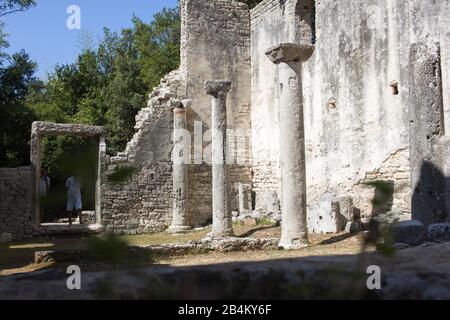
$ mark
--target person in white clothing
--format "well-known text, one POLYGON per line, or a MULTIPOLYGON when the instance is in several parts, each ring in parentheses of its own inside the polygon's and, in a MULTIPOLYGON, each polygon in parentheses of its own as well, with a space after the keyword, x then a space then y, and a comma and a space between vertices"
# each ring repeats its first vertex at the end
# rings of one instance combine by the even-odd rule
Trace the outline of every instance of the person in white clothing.
POLYGON ((72 218, 73 210, 76 210, 79 220, 80 224, 83 224, 82 217, 82 199, 81 195, 82 183, 80 178, 76 176, 71 176, 73 177, 68 178, 66 182, 66 187, 68 191, 67 194, 67 208, 69 219, 69 225, 72 225, 72 218))

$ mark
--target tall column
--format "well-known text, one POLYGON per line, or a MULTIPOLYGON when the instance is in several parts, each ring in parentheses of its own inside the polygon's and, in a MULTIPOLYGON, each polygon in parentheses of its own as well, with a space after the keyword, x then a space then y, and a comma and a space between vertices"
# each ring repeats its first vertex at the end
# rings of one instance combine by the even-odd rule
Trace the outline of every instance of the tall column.
POLYGON ((306 61, 313 53, 315 47, 308 45, 286 44, 280 44, 265 53, 274 64, 283 64, 279 66, 280 78, 280 141, 280 162, 282 178, 282 194, 281 198, 282 206, 282 234, 279 246, 286 249, 298 249, 308 245, 306 185, 305 143, 301 67, 302 62, 306 61))
POLYGON ((170 104, 173 110, 174 116, 174 140, 173 163, 173 216, 172 223, 168 230, 169 233, 174 233, 176 234, 189 232, 192 228, 190 224, 188 213, 188 200, 187 196, 188 190, 188 172, 187 167, 189 159, 189 154, 190 150, 189 145, 186 140, 186 109, 187 105, 183 106, 181 102, 177 100, 171 100, 170 104))
POLYGON ((448 157, 448 146, 443 145, 445 130, 449 130, 450 128, 444 128, 443 104, 440 48, 438 44, 424 40, 413 44, 410 53, 410 103, 409 107, 410 127, 410 151, 412 194, 412 219, 421 221, 426 226, 432 224, 446 221, 449 217, 448 198, 447 179, 444 173, 445 162, 448 157))
POLYGON ((213 225, 212 236, 220 237, 233 235, 232 222, 232 216, 230 211, 229 196, 229 177, 228 166, 226 162, 227 156, 227 133, 227 116, 226 103, 227 93, 231 88, 231 82, 223 80, 207 80, 205 84, 206 93, 212 96, 212 120, 211 124, 212 132, 212 191, 213 213, 213 225))

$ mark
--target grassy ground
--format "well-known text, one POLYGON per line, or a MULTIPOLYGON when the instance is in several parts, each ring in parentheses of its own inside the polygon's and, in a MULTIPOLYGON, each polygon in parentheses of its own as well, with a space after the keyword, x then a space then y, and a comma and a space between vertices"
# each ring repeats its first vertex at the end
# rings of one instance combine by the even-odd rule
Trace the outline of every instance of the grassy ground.
MULTIPOLYGON (((350 237, 346 235, 314 235, 310 235, 311 246, 302 250, 294 251, 277 251, 238 252, 225 254, 213 253, 201 255, 177 257, 163 257, 153 264, 168 264, 176 266, 199 265, 240 261, 259 261, 310 256, 353 254, 359 253, 361 240, 359 236, 350 237)), ((33 264, 35 251, 70 250, 86 249, 86 239, 79 237, 59 237, 50 239, 39 239, 30 241, 5 244, 0 244, 0 276, 34 271, 46 268, 66 267, 50 263, 37 265, 33 264)), ((192 240, 200 240, 211 230, 207 229, 183 235, 172 235, 165 233, 158 233, 145 235, 127 236, 121 236, 120 239, 125 241, 130 246, 136 246, 153 245, 167 243, 185 243, 192 240)), ((281 230, 277 227, 269 225, 247 226, 236 224, 234 228, 236 236, 241 237, 268 238, 279 238, 281 230)), ((120 268, 121 265, 99 267, 114 268, 120 268)))

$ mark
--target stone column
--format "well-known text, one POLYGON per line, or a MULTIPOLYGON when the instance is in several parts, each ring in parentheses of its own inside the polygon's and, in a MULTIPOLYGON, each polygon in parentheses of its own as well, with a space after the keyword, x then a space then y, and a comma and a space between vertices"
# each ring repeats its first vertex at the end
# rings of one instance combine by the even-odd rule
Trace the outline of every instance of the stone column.
POLYGON ((282 194, 281 198, 282 212, 282 234, 279 246, 286 249, 297 249, 308 245, 306 185, 305 144, 301 68, 302 62, 306 61, 313 53, 314 47, 310 45, 289 44, 280 44, 265 53, 274 64, 281 64, 279 68, 280 76, 280 148, 280 162, 282 178, 282 194))
POLYGON ((230 211, 229 196, 229 177, 228 166, 226 162, 227 156, 227 152, 226 148, 227 144, 227 114, 226 103, 227 93, 231 88, 231 82, 222 80, 207 80, 205 84, 206 93, 212 96, 212 120, 211 124, 212 132, 212 191, 213 213, 213 225, 212 236, 216 237, 233 236, 232 221, 232 216, 230 211))
POLYGON ((447 187, 447 179, 444 172, 445 162, 448 157, 448 146, 443 145, 445 130, 450 130, 450 128, 444 128, 443 104, 440 48, 438 44, 423 40, 412 45, 410 53, 410 103, 409 107, 410 127, 410 151, 412 194, 412 218, 421 222, 426 226, 447 220, 449 216, 449 210, 447 202, 449 191, 447 187))
POLYGON ((187 154, 190 150, 186 141, 186 109, 180 101, 176 100, 170 100, 170 106, 172 107, 174 115, 174 136, 173 171, 173 216, 172 223, 168 230, 169 233, 174 233, 176 234, 188 232, 192 230, 189 219, 188 212, 187 196, 188 190, 188 163, 186 163, 190 157, 187 154))

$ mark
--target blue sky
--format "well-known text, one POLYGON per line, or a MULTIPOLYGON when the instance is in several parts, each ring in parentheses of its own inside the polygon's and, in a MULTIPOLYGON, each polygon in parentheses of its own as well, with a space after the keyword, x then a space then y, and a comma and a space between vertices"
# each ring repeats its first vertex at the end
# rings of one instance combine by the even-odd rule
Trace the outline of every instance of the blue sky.
POLYGON ((69 30, 66 26, 66 22, 70 15, 66 12, 69 5, 77 5, 81 11, 81 31, 94 35, 96 41, 101 38, 103 27, 107 27, 114 31, 118 31, 123 28, 131 26, 131 21, 133 14, 147 22, 151 21, 154 14, 158 12, 164 7, 173 7, 177 6, 177 0, 37 0, 37 6, 25 12, 11 15, 5 17, 6 31, 9 35, 7 39, 11 45, 7 52, 12 53, 24 49, 30 54, 31 58, 39 64, 38 76, 44 79, 47 73, 52 71, 55 65, 74 61, 80 50, 79 42, 80 30, 69 30))

